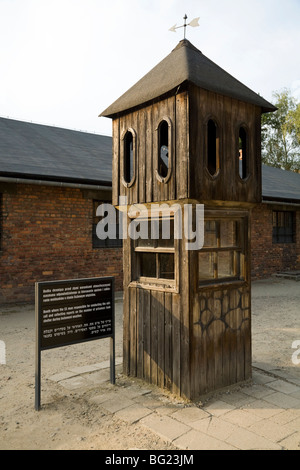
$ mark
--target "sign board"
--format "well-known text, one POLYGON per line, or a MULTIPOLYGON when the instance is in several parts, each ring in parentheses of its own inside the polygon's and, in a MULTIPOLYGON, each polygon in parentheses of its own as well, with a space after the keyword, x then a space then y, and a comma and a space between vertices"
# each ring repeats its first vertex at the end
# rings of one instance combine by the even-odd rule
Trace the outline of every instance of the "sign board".
POLYGON ((111 337, 111 382, 114 383, 115 358, 114 335, 114 277, 109 277, 72 280, 41 282, 36 283, 36 409, 40 409, 40 385, 41 351, 45 350, 103 338, 111 337))

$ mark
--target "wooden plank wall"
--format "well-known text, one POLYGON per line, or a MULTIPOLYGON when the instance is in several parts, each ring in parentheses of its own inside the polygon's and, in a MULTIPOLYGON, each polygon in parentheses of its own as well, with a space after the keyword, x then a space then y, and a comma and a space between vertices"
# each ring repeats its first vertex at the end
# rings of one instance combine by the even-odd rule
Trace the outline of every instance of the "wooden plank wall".
POLYGON ((128 204, 155 202, 173 200, 188 197, 188 170, 189 166, 188 151, 188 128, 189 124, 188 117, 188 103, 187 94, 184 92, 120 117, 114 120, 113 125, 113 204, 118 205, 119 194, 127 197, 128 204), (172 123, 172 172, 171 177, 167 183, 163 183, 158 180, 155 173, 158 148, 157 147, 157 133, 155 129, 164 117, 168 117, 172 123), (129 128, 133 128, 136 133, 136 177, 135 182, 130 188, 126 188, 122 182, 123 163, 122 158, 122 137, 129 128))
POLYGON ((184 317, 185 313, 180 294, 129 287, 128 292, 128 307, 125 314, 124 347, 124 372, 129 375, 138 377, 150 383, 169 390, 177 395, 192 399, 196 399, 208 392, 249 379, 251 375, 251 329, 250 296, 248 287, 242 287, 236 290, 231 288, 200 292, 193 298, 191 314, 190 329, 185 323, 184 317))
POLYGON ((260 172, 261 160, 260 144, 261 138, 261 110, 254 105, 240 101, 192 86, 189 91, 190 133, 190 142, 189 149, 191 173, 190 186, 190 197, 198 200, 254 202, 261 202, 261 176, 260 172), (207 131, 206 124, 209 119, 214 119, 219 126, 220 138, 220 171, 218 177, 210 177, 206 167, 206 148, 205 143, 207 131), (241 125, 245 125, 248 132, 249 149, 248 153, 249 169, 249 178, 243 182, 239 176, 238 153, 238 133, 241 125))
POLYGON ((261 202, 261 110, 256 106, 195 87, 191 85, 189 90, 115 119, 113 123, 113 203, 117 206, 119 194, 128 196, 128 204, 165 201, 188 198, 199 200, 253 202, 261 202), (172 120, 173 145, 172 160, 172 175, 168 183, 161 183, 156 177, 155 173, 157 153, 157 134, 155 130, 160 121, 165 115, 172 120), (136 132, 136 181, 132 187, 126 188, 122 183, 122 137, 128 128, 133 128, 136 132), (218 177, 210 177, 206 167, 206 152, 205 143, 206 123, 209 118, 214 118, 218 124, 220 132, 220 171, 218 177), (245 182, 239 178, 238 157, 238 133, 240 125, 246 125, 248 131, 249 149, 248 155, 249 163, 249 177, 245 182))
POLYGON ((128 291, 129 300, 124 319, 127 326, 124 332, 124 351, 123 356, 124 372, 143 379, 148 382, 171 391, 179 395, 181 394, 181 345, 182 339, 181 335, 180 300, 179 295, 168 292, 157 291, 131 287, 128 291))
POLYGON ((195 296, 192 313, 193 317, 193 333, 191 353, 191 364, 192 374, 191 395, 195 400, 202 394, 233 384, 247 380, 251 377, 251 330, 250 295, 248 286, 237 289, 228 288, 228 289, 211 290, 200 292, 195 296))

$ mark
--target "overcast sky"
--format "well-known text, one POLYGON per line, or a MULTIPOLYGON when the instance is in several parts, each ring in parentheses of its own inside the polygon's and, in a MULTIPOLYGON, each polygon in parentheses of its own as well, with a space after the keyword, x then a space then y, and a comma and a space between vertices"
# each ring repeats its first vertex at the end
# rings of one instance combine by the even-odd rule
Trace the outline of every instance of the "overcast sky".
POLYGON ((111 119, 97 117, 100 113, 172 51, 183 37, 183 28, 174 33, 168 29, 175 24, 182 25, 184 13, 188 14, 188 23, 195 17, 200 17, 198 28, 187 27, 187 38, 208 57, 253 90, 272 102, 272 92, 285 88, 291 89, 295 97, 300 100, 300 0, 92 0, 0 0, 0 116, 102 134, 111 135, 111 119))

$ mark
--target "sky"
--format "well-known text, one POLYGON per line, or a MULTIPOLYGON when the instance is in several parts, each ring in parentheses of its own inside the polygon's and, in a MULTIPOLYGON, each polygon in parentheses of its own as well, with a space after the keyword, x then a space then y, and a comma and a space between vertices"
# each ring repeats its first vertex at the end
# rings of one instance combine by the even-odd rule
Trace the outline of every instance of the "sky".
POLYGON ((174 24, 183 25, 183 17, 187 13, 188 21, 200 16, 198 28, 187 27, 186 38, 205 55, 236 78, 269 101, 274 102, 272 93, 288 87, 296 99, 300 101, 300 0, 93 0, 0 0, 0 116, 9 118, 112 136, 112 120, 98 115, 170 53, 183 38, 183 27, 175 32, 168 31, 174 24))

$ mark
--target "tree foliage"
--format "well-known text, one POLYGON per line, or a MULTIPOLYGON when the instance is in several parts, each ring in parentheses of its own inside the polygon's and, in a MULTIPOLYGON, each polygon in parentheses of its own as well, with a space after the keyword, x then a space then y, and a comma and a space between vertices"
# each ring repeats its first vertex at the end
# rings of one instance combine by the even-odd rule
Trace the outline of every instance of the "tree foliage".
POLYGON ((274 105, 279 109, 272 113, 267 113, 262 115, 262 162, 268 165, 287 170, 300 171, 300 105, 291 94, 290 90, 285 89, 281 91, 273 93, 274 105))

